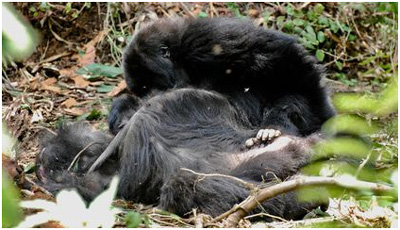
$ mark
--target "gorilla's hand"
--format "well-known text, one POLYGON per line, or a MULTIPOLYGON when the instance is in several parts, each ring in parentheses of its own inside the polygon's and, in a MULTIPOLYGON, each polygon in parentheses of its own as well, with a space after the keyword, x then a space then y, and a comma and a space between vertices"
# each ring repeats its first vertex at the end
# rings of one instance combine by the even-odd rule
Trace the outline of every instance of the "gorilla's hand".
POLYGON ((255 145, 267 144, 272 142, 273 140, 281 135, 281 133, 279 130, 271 129, 262 129, 260 130, 259 130, 256 136, 247 140, 246 140, 245 144, 247 148, 251 148, 257 146, 255 145))

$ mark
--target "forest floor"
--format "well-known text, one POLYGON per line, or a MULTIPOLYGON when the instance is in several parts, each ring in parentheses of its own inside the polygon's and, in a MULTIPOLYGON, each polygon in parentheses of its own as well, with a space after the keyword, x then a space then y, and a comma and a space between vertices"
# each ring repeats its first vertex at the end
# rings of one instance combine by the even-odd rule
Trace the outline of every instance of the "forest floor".
MULTIPOLYGON (((121 56, 123 48, 129 41, 135 29, 140 28, 143 24, 156 18, 179 16, 211 17, 224 16, 240 16, 249 18, 259 25, 274 29, 290 30, 289 19, 301 28, 310 16, 291 14, 291 10, 303 12, 316 11, 319 5, 307 3, 281 4, 241 3, 237 4, 221 3, 127 3, 116 4, 76 3, 71 4, 59 3, 16 3, 16 7, 40 33, 40 41, 35 52, 25 61, 18 63, 12 63, 3 68, 2 109, 2 118, 12 136, 19 141, 17 160, 29 177, 34 178, 32 171, 36 156, 39 152, 40 132, 44 130, 56 130, 57 125, 63 122, 85 120, 97 129, 108 131, 106 120, 112 99, 118 95, 127 91, 121 72, 121 56), (95 63, 99 65, 90 69, 86 67, 95 63)), ((397 38, 390 37, 386 40, 396 39, 395 46, 384 44, 385 40, 374 37, 372 33, 379 33, 378 28, 361 25, 360 17, 373 17, 388 16, 381 12, 354 10, 351 19, 343 19, 338 9, 347 9, 338 7, 337 3, 328 3, 323 5, 323 14, 328 18, 336 18, 352 29, 353 33, 342 33, 331 26, 325 28, 324 39, 319 40, 319 49, 313 44, 310 52, 322 50, 325 56, 324 61, 328 74, 327 82, 332 90, 332 94, 339 92, 361 92, 369 94, 379 91, 386 86, 389 78, 388 65, 395 63, 392 69, 397 69, 397 38), (342 41, 354 34, 359 39, 354 42, 342 41), (368 72, 371 66, 381 66, 368 72), (365 65, 356 65, 363 60, 365 65), (377 51, 371 56, 371 50, 377 51)), ((194 222, 183 220, 174 216, 164 216, 156 212, 150 207, 118 201, 120 206, 133 209, 143 213, 149 213, 151 220, 161 226, 180 226, 189 227, 194 226, 194 222)), ((397 159, 397 122, 393 122, 381 138, 387 145, 394 146, 397 159)), ((276 225, 263 223, 253 226, 284 227, 302 226, 308 223, 296 224, 277 222, 276 225)), ((397 114, 392 114, 390 120, 397 119, 397 114)))

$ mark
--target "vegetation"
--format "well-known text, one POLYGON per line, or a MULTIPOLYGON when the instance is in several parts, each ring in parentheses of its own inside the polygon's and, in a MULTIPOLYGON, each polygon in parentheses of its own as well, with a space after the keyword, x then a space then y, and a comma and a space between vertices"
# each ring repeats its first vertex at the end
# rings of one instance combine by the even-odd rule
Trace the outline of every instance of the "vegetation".
MULTIPOLYGON (((334 212, 332 207, 327 214, 317 210, 308 217, 313 219, 297 222, 253 223, 253 226, 286 227, 310 226, 315 227, 389 227, 398 214, 393 207, 397 204, 398 136, 398 84, 397 69, 398 3, 196 3, 43 3, 17 3, 13 5, 42 35, 36 51, 30 56, 37 41, 37 35, 27 24, 21 23, 26 28, 28 45, 23 51, 15 50, 23 46, 13 47, 13 38, 3 30, 3 69, 2 74, 3 86, 3 120, 14 137, 20 141, 18 163, 24 167, 28 177, 32 177, 29 171, 35 155, 38 151, 37 136, 38 130, 46 128, 52 129, 59 123, 66 120, 87 120, 100 129, 105 129, 105 119, 108 113, 110 98, 124 91, 126 87, 122 79, 121 60, 123 49, 130 41, 135 30, 153 18, 181 16, 207 17, 228 16, 247 18, 266 28, 280 30, 298 37, 303 44, 327 69, 328 82, 334 91, 333 101, 340 114, 326 123, 322 129, 328 140, 315 147, 317 154, 313 163, 303 169, 304 174, 312 176, 337 177, 351 175, 353 179, 391 186, 395 191, 378 193, 367 190, 344 189, 340 186, 304 187, 299 191, 305 199, 311 199, 331 197, 331 207, 339 205, 343 213, 334 212)), ((172 214, 124 201, 116 201, 112 204, 121 209, 116 218, 115 226, 137 227, 158 226, 212 226, 221 227, 220 223, 213 222, 199 214, 192 219, 183 219, 172 214)), ((3 172, 3 227, 16 226, 21 219, 21 213, 17 206, 18 192, 3 172)), ((112 215, 108 201, 102 205, 105 215, 112 215)), ((36 197, 33 190, 31 195, 21 195, 22 200, 36 197)), ((109 218, 105 218, 108 222, 104 225, 96 223, 90 226, 110 226, 109 218)), ((246 221, 238 223, 243 227, 252 226, 246 221)), ((16 21, 24 22, 21 16, 16 16, 16 21)), ((57 219, 55 214, 55 219, 65 224, 68 220, 57 219)), ((3 150, 3 154, 12 150, 3 150)))

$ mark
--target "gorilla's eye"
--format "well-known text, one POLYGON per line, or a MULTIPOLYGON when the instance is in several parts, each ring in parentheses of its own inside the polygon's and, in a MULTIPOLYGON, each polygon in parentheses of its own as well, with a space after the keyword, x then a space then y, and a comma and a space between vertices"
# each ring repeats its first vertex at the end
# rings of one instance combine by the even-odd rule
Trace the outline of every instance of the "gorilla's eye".
POLYGON ((169 48, 167 46, 163 46, 159 49, 161 49, 161 53, 164 58, 169 58, 170 56, 169 48))

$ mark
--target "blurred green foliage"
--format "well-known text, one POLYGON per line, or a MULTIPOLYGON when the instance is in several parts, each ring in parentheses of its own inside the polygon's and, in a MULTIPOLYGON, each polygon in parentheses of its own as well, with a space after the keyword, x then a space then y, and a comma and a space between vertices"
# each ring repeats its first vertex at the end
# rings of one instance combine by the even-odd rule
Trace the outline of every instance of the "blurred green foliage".
MULTIPOLYGON (((37 34, 33 29, 13 7, 7 3, 2 3, 3 24, 2 35, 2 52, 3 64, 7 64, 14 60, 21 60, 31 54, 35 48, 37 41, 37 34)), ((11 180, 7 177, 7 173, 2 172, 2 227, 14 227, 21 221, 22 215, 22 211, 19 206, 19 193, 11 180)), ((2 154, 5 154, 11 157, 16 157, 13 149, 15 142, 11 136, 8 133, 4 124, 2 130, 2 154)))
MULTIPOLYGON (((328 198, 340 198, 344 199, 355 198, 359 205, 366 206, 364 210, 369 210, 372 203, 364 202, 376 199, 380 206, 391 206, 398 201, 397 186, 397 181, 393 181, 392 175, 398 171, 398 150, 397 145, 388 145, 382 144, 380 135, 387 135, 387 130, 388 124, 397 123, 398 86, 397 81, 397 75, 394 75, 391 82, 387 88, 377 95, 349 94, 337 94, 333 99, 334 104, 341 114, 334 117, 325 123, 322 130, 328 138, 324 141, 316 145, 314 149, 313 163, 303 168, 302 173, 309 175, 326 176, 335 177, 343 175, 350 175, 360 180, 378 183, 388 184, 394 186, 394 191, 380 194, 375 194, 370 191, 360 190, 355 191, 345 190, 336 186, 317 187, 313 186, 300 189, 299 194, 302 199, 309 200, 325 200, 328 198)), ((394 129, 392 132, 397 138, 397 134, 394 129)))
POLYGON ((151 221, 148 215, 133 211, 131 211, 127 213, 124 218, 125 218, 125 223, 127 228, 134 228, 143 227, 140 225, 143 225, 145 227, 150 227, 151 223, 151 221))
POLYGON ((20 208, 19 207, 19 193, 16 189, 11 180, 7 177, 7 173, 3 171, 2 174, 2 227, 5 228, 15 227, 21 221, 22 217, 22 212, 20 208))
POLYGON ((7 64, 11 61, 16 60, 20 61, 27 57, 34 51, 35 47, 38 42, 38 36, 37 34, 27 21, 25 21, 21 14, 14 9, 13 6, 7 3, 2 3, 2 20, 3 18, 2 26, 2 59, 3 64, 7 64))

